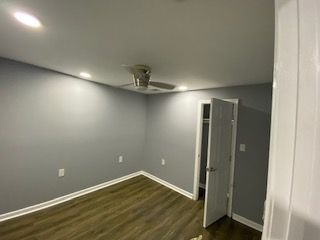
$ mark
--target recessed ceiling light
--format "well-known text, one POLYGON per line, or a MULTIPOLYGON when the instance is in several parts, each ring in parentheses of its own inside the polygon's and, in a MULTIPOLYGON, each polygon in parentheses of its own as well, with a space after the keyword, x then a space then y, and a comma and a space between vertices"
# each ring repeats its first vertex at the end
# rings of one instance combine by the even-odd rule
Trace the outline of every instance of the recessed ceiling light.
POLYGON ((179 91, 185 91, 189 88, 186 86, 181 86, 177 89, 179 89, 179 91))
POLYGON ((16 12, 15 11, 14 16, 17 20, 25 25, 26 25, 33 28, 37 28, 41 27, 41 22, 35 17, 29 14, 22 12, 16 12))
POLYGON ((86 72, 82 72, 81 71, 80 76, 84 78, 89 79, 91 78, 91 74, 90 74, 86 72))

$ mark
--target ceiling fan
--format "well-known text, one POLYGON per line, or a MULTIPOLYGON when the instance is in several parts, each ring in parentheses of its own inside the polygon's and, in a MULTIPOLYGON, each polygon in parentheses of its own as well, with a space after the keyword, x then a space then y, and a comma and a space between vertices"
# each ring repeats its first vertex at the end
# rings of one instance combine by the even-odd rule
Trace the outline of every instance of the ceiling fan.
MULTIPOLYGON (((149 85, 155 87, 159 89, 171 90, 175 88, 175 85, 170 84, 161 82, 157 82, 153 81, 150 80, 151 74, 151 67, 142 64, 139 64, 135 65, 122 65, 129 73, 133 75, 133 82, 129 84, 126 84, 119 87, 123 87, 132 85, 135 89, 143 91, 148 89, 149 85)), ((158 90, 154 89, 152 89, 156 91, 158 90)))

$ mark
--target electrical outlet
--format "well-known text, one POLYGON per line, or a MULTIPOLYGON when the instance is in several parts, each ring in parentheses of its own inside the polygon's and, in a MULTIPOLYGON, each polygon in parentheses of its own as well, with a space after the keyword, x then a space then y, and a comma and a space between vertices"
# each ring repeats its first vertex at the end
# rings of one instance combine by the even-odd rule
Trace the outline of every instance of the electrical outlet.
POLYGON ((64 177, 65 173, 65 169, 59 169, 58 172, 58 177, 64 177))
POLYGON ((241 152, 245 152, 246 150, 246 145, 244 144, 240 144, 240 150, 241 152))
POLYGON ((123 155, 119 156, 118 161, 120 163, 124 162, 123 161, 123 156, 121 156, 123 155))
POLYGON ((165 159, 162 158, 161 161, 161 165, 165 165, 165 159))

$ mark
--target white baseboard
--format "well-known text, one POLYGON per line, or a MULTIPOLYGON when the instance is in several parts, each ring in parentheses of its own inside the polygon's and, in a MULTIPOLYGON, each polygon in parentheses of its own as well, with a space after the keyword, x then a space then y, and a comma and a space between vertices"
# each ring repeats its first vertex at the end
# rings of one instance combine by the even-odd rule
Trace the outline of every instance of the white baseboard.
POLYGON ((260 224, 254 222, 248 219, 234 213, 232 215, 232 219, 250 227, 258 231, 262 232, 263 228, 264 227, 260 224))
POLYGON ((191 199, 193 199, 193 194, 174 185, 153 175, 144 171, 141 171, 141 174, 146 177, 150 178, 150 179, 155 181, 175 191, 191 199))
POLYGON ((106 182, 75 192, 53 199, 48 201, 31 206, 21 209, 3 214, 0 215, 0 222, 4 221, 21 216, 34 212, 47 208, 54 206, 73 199, 90 193, 101 189, 121 182, 140 175, 146 176, 152 180, 157 182, 191 199, 193 198, 193 194, 186 191, 157 177, 144 171, 139 171, 134 173, 106 182))
MULTIPOLYGON (((151 174, 144 171, 139 171, 134 173, 102 183, 98 185, 94 186, 75 192, 38 204, 28 207, 14 211, 3 214, 0 215, 0 222, 4 221, 24 215, 44 209, 73 199, 90 193, 101 189, 121 182, 137 176, 142 175, 167 187, 193 200, 193 194, 174 185, 151 174)), ((263 226, 239 215, 233 213, 232 218, 237 221, 254 229, 262 232, 263 226)))
POLYGON ((0 215, 0 222, 7 220, 24 215, 37 211, 56 205, 70 200, 83 195, 96 191, 101 189, 121 182, 140 175, 142 174, 142 171, 139 171, 134 173, 115 179, 111 180, 95 186, 91 187, 75 192, 54 199, 38 204, 28 207, 0 215))

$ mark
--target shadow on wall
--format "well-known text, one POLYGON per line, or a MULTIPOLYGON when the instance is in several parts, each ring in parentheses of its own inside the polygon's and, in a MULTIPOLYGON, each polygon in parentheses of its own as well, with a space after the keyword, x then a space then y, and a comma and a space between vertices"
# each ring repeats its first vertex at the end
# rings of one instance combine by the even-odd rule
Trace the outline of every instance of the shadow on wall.
POLYGON ((316 220, 317 216, 303 214, 303 209, 302 211, 294 210, 290 218, 290 227, 288 237, 286 238, 287 233, 286 229, 289 218, 288 209, 285 209, 283 204, 279 201, 275 201, 274 206, 274 213, 272 219, 272 231, 270 234, 270 239, 278 239, 301 240, 314 240, 319 239, 320 233, 320 222, 316 220))
POLYGON ((201 90, 181 93, 157 94, 148 96, 147 103, 147 111, 146 152, 144 166, 146 171, 191 193, 193 189, 195 155, 197 116, 198 104, 200 100, 207 100, 212 98, 225 99, 240 99, 239 107, 235 175, 235 190, 233 200, 233 212, 257 223, 262 223, 263 207, 266 195, 266 189, 268 160, 271 102, 272 88, 271 84, 258 85, 201 90), (247 152, 239 152, 239 146, 240 142, 246 144, 247 148, 247 152), (166 164, 162 167, 160 159, 162 158, 166 159, 166 164))
POLYGON ((233 208, 233 212, 261 224, 263 223, 262 219, 264 208, 264 202, 266 198, 266 188, 267 182, 269 149, 270 131, 270 120, 271 114, 244 106, 240 104, 239 109, 238 123, 240 127, 237 134, 237 146, 235 168, 235 182, 233 208), (239 149, 240 144, 246 144, 246 151, 242 153, 239 149))
POLYGON ((320 233, 320 224, 315 221, 314 221, 306 216, 301 215, 296 212, 293 212, 293 214, 291 217, 291 227, 289 237, 288 239, 295 239, 312 240, 319 239, 320 233), (300 233, 301 238, 297 237, 300 233))

